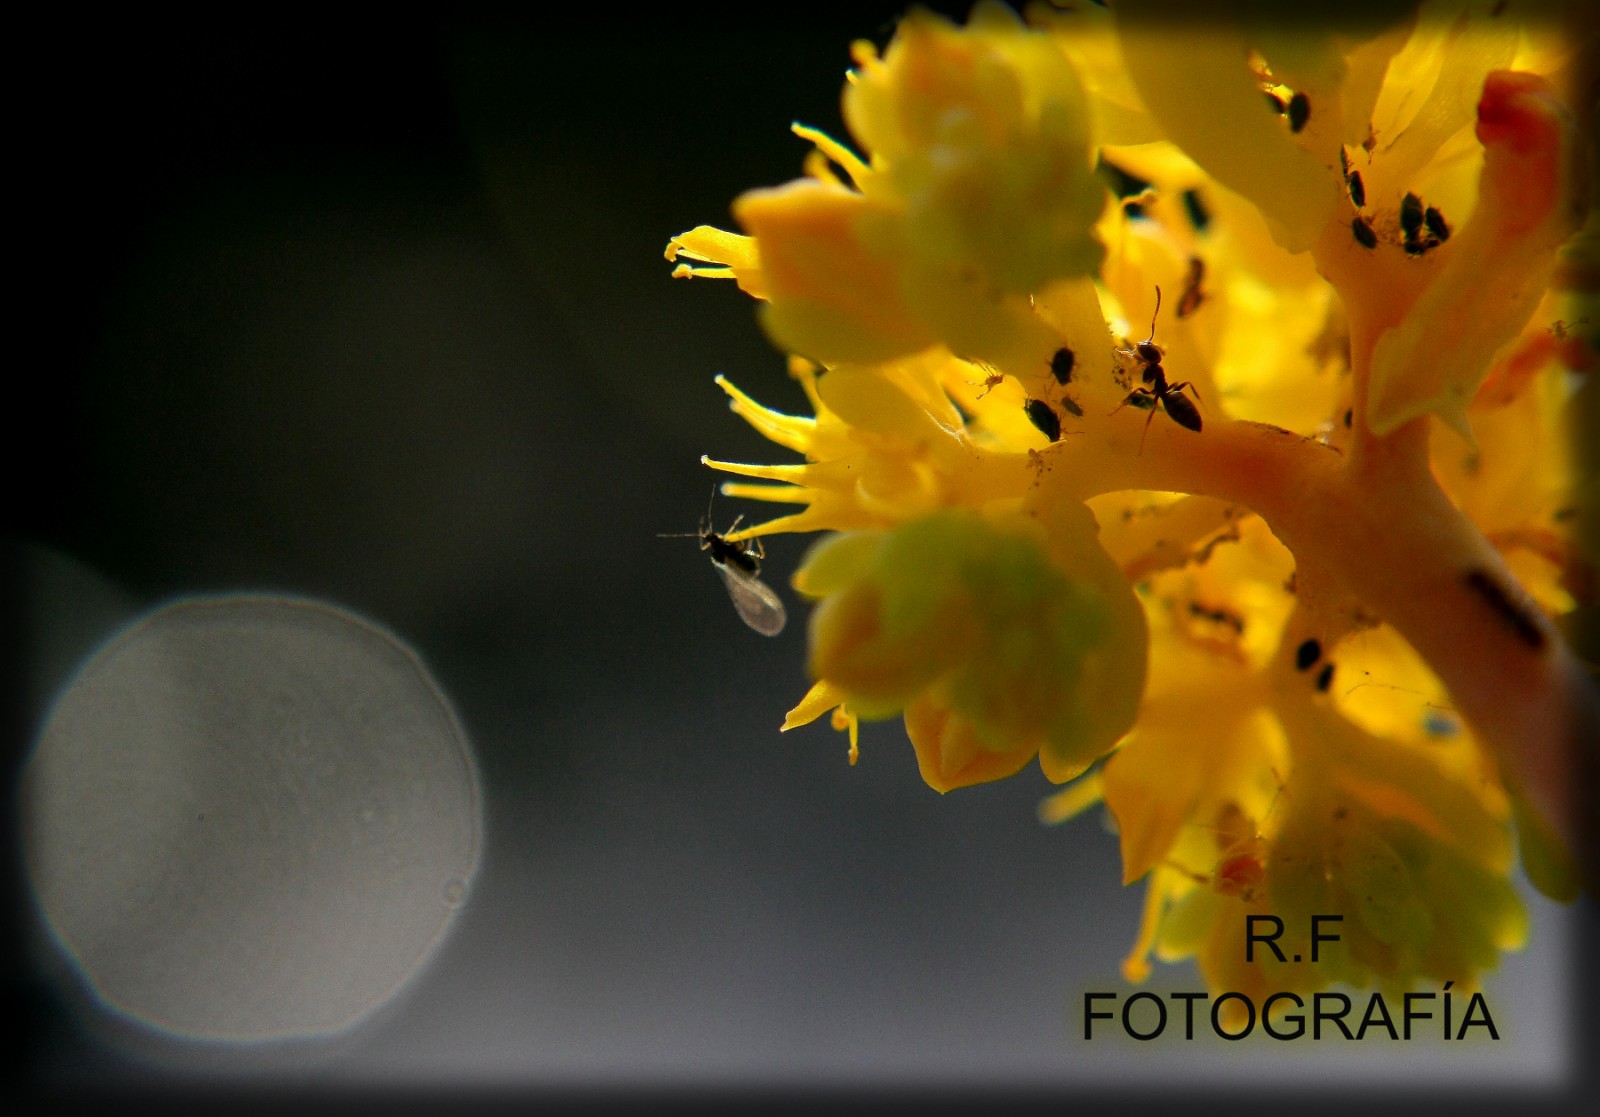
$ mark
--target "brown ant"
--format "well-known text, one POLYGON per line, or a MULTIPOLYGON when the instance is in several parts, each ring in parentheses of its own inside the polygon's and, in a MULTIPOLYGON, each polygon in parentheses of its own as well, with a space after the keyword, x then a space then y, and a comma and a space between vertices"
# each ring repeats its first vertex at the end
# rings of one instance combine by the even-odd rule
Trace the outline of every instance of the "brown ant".
POLYGON ((1181 426, 1196 432, 1202 430, 1202 421, 1195 403, 1181 394, 1186 388, 1199 399, 1198 391, 1191 382, 1168 383, 1161 361, 1165 351, 1152 341, 1161 302, 1161 290, 1156 286, 1156 305, 1149 337, 1135 346, 1130 353, 1144 364, 1140 375, 1144 385, 1132 389, 1113 414, 1124 406, 1130 405, 1150 411, 1140 442, 1140 454, 1157 405, 1162 406, 1170 417, 1181 426))

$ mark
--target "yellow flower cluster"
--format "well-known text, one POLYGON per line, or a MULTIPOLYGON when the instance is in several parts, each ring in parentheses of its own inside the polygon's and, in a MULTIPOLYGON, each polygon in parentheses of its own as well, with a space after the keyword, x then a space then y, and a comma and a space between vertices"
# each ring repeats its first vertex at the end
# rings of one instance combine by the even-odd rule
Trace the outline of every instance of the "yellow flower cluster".
POLYGON ((1594 599, 1593 561, 1574 534, 1579 482, 1559 430, 1596 348, 1572 293, 1594 267, 1584 153, 1568 107, 1583 46, 1570 26, 1449 3, 1323 30, 1209 22, 1175 28, 1138 4, 1028 14, 984 2, 963 28, 922 12, 908 16, 883 54, 857 43, 843 107, 856 149, 807 127, 807 178, 737 200, 742 236, 702 226, 671 241, 676 276, 730 276, 762 303, 762 322, 810 398, 813 416, 780 415, 721 381, 736 412, 802 462, 710 465, 767 484, 729 484, 729 494, 804 507, 729 537, 827 530, 793 580, 813 600, 810 667, 816 683, 784 727, 830 712, 856 748, 857 720, 903 716, 926 783, 941 791, 1016 774, 1035 754, 1049 779, 1071 783, 1042 809, 1057 820, 1103 800, 1119 830, 1126 881, 1147 880, 1146 918, 1125 972, 1138 981, 1156 957, 1196 957, 1210 985, 1254 994, 1346 982, 1403 989, 1426 977, 1468 985, 1527 932, 1509 877, 1517 848, 1542 889, 1570 898, 1583 804, 1572 788, 1600 733, 1600 699, 1551 621, 1594 599), (1245 917, 1269 913, 1302 930, 1316 911, 1346 914, 1345 949, 1308 968, 1242 960, 1245 917))
MULTIPOLYGON (((804 593, 822 599, 812 626, 812 670, 861 717, 890 716, 902 712, 926 783, 940 791, 1012 775, 1038 753, 1046 775, 1060 783, 1081 773, 1128 729, 1138 708, 1144 673, 1144 619, 1131 588, 1103 551, 1088 545, 1093 527, 1017 514, 987 517, 955 507, 911 520, 894 531, 856 531, 833 536, 813 550, 795 584, 804 593)), ((1074 516, 1086 522, 1089 514, 1079 505, 1074 516)))

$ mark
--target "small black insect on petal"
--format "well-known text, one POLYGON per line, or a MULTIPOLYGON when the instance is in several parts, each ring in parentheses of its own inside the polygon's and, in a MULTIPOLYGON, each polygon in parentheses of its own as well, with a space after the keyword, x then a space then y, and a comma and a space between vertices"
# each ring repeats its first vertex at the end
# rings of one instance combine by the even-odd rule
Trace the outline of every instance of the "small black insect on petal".
POLYGON ((1304 128, 1309 119, 1311 112, 1310 100, 1303 92, 1297 92, 1292 97, 1287 106, 1287 114, 1291 132, 1298 133, 1304 128))
POLYGON ((1377 237, 1370 224, 1365 218, 1358 216, 1352 220, 1351 225, 1352 232, 1356 241, 1369 250, 1375 249, 1377 245, 1377 237))
POLYGON ((1449 238, 1451 230, 1439 210, 1429 205, 1424 212, 1424 223, 1429 234, 1441 244, 1449 238))
POLYGON ((1070 382, 1075 363, 1075 353, 1071 348, 1063 346, 1053 354, 1050 363, 1051 372, 1059 384, 1064 386, 1070 382))
POLYGON ((1366 199, 1363 180, 1359 171, 1352 171, 1348 177, 1347 182, 1351 199, 1356 208, 1364 208, 1366 204, 1366 199))
POLYGON ((1300 671, 1308 670, 1312 666, 1321 658, 1322 651, 1320 642, 1313 637, 1302 642, 1296 650, 1295 657, 1296 669, 1300 671))
POLYGON ((1060 400, 1061 407, 1070 414, 1075 417, 1081 418, 1083 414, 1082 409, 1074 399, 1068 395, 1063 395, 1060 400))
POLYGON ((1488 570, 1474 569, 1467 572, 1466 585, 1475 593, 1495 612, 1504 623, 1526 646, 1535 651, 1543 650, 1547 640, 1544 632, 1532 614, 1511 595, 1488 570))
POLYGON ((1335 665, 1329 661, 1319 673, 1315 681, 1315 686, 1318 692, 1325 693, 1330 689, 1335 669, 1335 665))
POLYGON ((1039 399, 1028 399, 1024 405, 1025 412, 1031 423, 1052 442, 1059 441, 1061 434, 1060 419, 1048 403, 1039 399))
POLYGON ((1420 199, 1416 194, 1408 192, 1402 200, 1399 217, 1401 227, 1405 240, 1409 243, 1417 239, 1424 222, 1424 210, 1420 199))

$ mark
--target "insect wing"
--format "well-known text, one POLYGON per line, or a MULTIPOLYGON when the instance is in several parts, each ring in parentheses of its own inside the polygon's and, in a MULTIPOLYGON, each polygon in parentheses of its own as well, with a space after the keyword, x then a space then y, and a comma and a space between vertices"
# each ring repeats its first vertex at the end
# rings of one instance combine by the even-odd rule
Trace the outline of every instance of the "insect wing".
POLYGON ((783 604, 774 591, 753 574, 742 569, 724 562, 714 562, 713 566, 720 576, 739 615, 750 628, 763 635, 777 636, 786 624, 786 612, 783 604))

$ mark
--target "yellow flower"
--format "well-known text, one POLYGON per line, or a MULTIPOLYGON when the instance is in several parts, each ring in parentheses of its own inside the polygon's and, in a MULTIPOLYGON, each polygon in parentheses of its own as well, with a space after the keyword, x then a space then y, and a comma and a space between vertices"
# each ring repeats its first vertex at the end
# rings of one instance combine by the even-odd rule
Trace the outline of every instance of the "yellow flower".
POLYGON ((1574 537, 1581 483, 1559 433, 1574 404, 1573 377, 1595 368, 1594 333, 1573 292, 1594 274, 1585 150, 1571 117, 1580 47, 1560 24, 1448 4, 1337 28, 1166 24, 1149 5, 1031 11, 1026 25, 998 5, 980 4, 964 29, 923 13, 908 17, 882 56, 858 43, 843 105, 855 150, 813 130, 805 180, 743 196, 734 208, 745 236, 700 227, 668 245, 679 275, 732 277, 763 304, 763 322, 810 398, 812 417, 772 412, 722 380, 737 414, 804 460, 782 465, 707 463, 758 482, 727 485, 729 494, 802 506, 735 535, 825 531, 794 579, 817 604, 810 627, 812 688, 784 723, 790 729, 830 712, 855 751, 859 721, 902 716, 925 782, 940 791, 1016 774, 1036 755, 1047 778, 1071 782, 1042 811, 1055 821, 1102 801, 1117 824, 1126 882, 1146 881, 1146 913, 1124 972, 1139 981, 1156 959, 1195 958, 1212 989, 1310 991, 1338 981, 1399 991, 1427 978, 1470 986, 1527 932, 1510 876, 1517 851, 1539 888, 1566 899, 1576 892, 1575 841, 1595 793, 1578 776, 1600 734, 1600 699, 1551 620, 1594 603, 1593 561, 1574 537), (1342 946, 1308 968, 1242 955, 1246 918, 1273 915, 1302 935, 1326 911, 1344 916, 1342 946))
POLYGON ((1087 512, 1046 522, 1024 514, 992 518, 952 508, 908 521, 892 532, 852 532, 831 537, 815 548, 795 577, 797 588, 822 600, 812 620, 812 671, 860 717, 888 717, 903 712, 925 782, 939 791, 1010 776, 1037 753, 1046 775, 1059 782, 1080 774, 1127 730, 1137 709, 1144 676, 1143 617, 1126 581, 1093 542, 1095 526, 1087 512))
MULTIPOLYGON (((1051 40, 1029 33, 1007 7, 981 5, 964 31, 925 11, 909 14, 883 59, 866 43, 855 44, 857 67, 844 99, 844 118, 872 156, 866 161, 814 128, 795 129, 818 146, 809 177, 779 187, 748 192, 734 204, 735 217, 759 245, 759 280, 753 279, 753 258, 734 259, 742 249, 714 230, 698 229, 674 240, 667 254, 726 264, 746 288, 767 301, 762 322, 778 346, 821 362, 882 361, 917 352, 941 340, 962 354, 991 359, 1012 353, 1017 333, 1038 335, 1027 298, 1057 278, 1094 274, 1101 248, 1088 231, 1100 208, 1084 123, 1083 92, 1051 40), (836 176, 827 160, 844 170, 848 183, 836 176)), ((678 274, 724 275, 718 270, 688 268, 678 274)))

